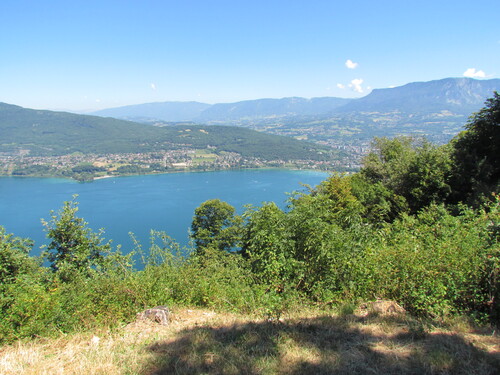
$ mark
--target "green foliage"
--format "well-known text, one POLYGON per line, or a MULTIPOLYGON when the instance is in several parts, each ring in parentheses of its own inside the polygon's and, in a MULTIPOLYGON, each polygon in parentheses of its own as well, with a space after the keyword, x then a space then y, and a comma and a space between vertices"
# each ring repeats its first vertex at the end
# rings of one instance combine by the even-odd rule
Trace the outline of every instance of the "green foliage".
POLYGON ((500 94, 496 91, 493 97, 487 100, 485 107, 471 117, 466 127, 466 131, 458 136, 452 144, 453 148, 454 173, 452 182, 454 191, 453 202, 463 202, 477 206, 482 202, 483 198, 491 199, 490 192, 499 192, 500 186, 500 94))
POLYGON ((498 221, 498 214, 495 219, 491 214, 482 213, 478 216, 471 209, 464 209, 460 216, 452 216, 443 206, 431 205, 416 216, 405 216, 385 228, 380 234, 380 243, 373 252, 371 261, 374 265, 375 294, 399 301, 409 310, 415 313, 433 316, 442 316, 450 313, 465 312, 486 316, 490 314, 493 297, 498 291, 498 283, 495 279, 498 272, 498 241, 492 237, 490 220, 498 221))
MULTIPOLYGON (((0 342, 7 340, 13 340, 19 335, 23 336, 22 330, 24 324, 34 313, 36 317, 35 310, 25 310, 27 302, 35 302, 40 294, 44 294, 44 290, 39 285, 43 275, 38 259, 29 256, 28 254, 32 246, 31 240, 15 237, 11 234, 6 234, 5 229, 0 226, 0 342)), ((44 309, 44 300, 40 299, 36 309, 44 309)), ((42 328, 45 323, 43 319, 35 323, 42 328)))
POLYGON ((145 173, 146 169, 138 165, 125 165, 118 167, 116 170, 117 173, 122 174, 141 174, 145 173))
POLYGON ((362 178, 366 179, 369 184, 379 184, 388 191, 384 192, 383 197, 375 201, 358 189, 359 193, 376 205, 368 209, 374 211, 371 215, 393 218, 402 212, 414 213, 434 202, 443 202, 452 193, 448 182, 451 174, 451 161, 450 150, 448 146, 435 146, 424 140, 407 137, 399 137, 394 139, 378 138, 374 140, 372 152, 364 160, 364 165, 360 172, 362 178))
POLYGON ((72 168, 71 171, 78 174, 81 173, 88 173, 93 174, 93 173, 105 171, 105 169, 101 167, 94 166, 93 164, 89 163, 82 163, 72 168))
POLYGON ((295 262, 292 257, 293 240, 290 235, 286 214, 273 203, 267 203, 258 209, 253 207, 248 207, 244 215, 246 221, 242 244, 242 253, 244 257, 249 259, 253 272, 260 281, 268 289, 277 293, 281 293, 290 286, 295 267, 295 262))
POLYGON ((0 286, 5 286, 6 284, 15 282, 20 275, 33 273, 38 267, 38 263, 36 259, 28 255, 33 245, 30 240, 16 237, 11 234, 7 234, 4 228, 0 225, 0 286))
POLYGON ((248 257, 254 273, 261 279, 268 289, 280 294, 294 293, 294 289, 313 299, 327 301, 344 298, 349 294, 365 289, 363 284, 354 282, 359 279, 358 274, 365 271, 360 261, 363 257, 363 247, 359 245, 364 242, 369 229, 362 222, 360 204, 350 191, 349 179, 338 176, 332 176, 309 194, 300 195, 291 199, 288 213, 283 212, 273 203, 265 204, 259 209, 252 208, 245 213, 246 220, 243 250, 243 254, 248 257))
POLYGON ((406 180, 404 184, 404 192, 402 195, 406 197, 412 212, 416 212, 421 209, 430 205, 431 203, 444 202, 451 193, 451 189, 449 185, 449 179, 452 167, 449 147, 445 146, 437 147, 425 142, 418 150, 414 160, 410 165, 407 172, 406 180))
POLYGON ((218 199, 214 199, 202 203, 195 211, 191 227, 192 232, 191 237, 194 241, 198 253, 202 253, 206 248, 212 248, 224 251, 230 251, 236 246, 240 238, 240 228, 241 218, 235 215, 235 211, 234 207, 218 199))
POLYGON ((413 160, 415 156, 414 150, 418 145, 418 140, 410 137, 401 137, 393 139, 381 138, 375 138, 372 144, 372 151, 367 155, 363 161, 363 168, 360 172, 373 182, 379 181, 391 189, 396 191, 400 191, 404 176, 413 160))
POLYGON ((203 254, 192 257, 179 269, 179 273, 171 286, 174 300, 193 305, 244 311, 251 311, 259 304, 256 300, 260 289, 254 283, 254 278, 242 257, 236 253, 227 253, 208 247, 203 254))
POLYGON ((45 165, 35 165, 37 164, 33 165, 20 167, 19 166, 13 169, 12 174, 14 176, 31 176, 35 175, 40 176, 49 176, 55 173, 54 169, 49 166, 45 165))
POLYGON ((356 196, 363 208, 363 218, 368 222, 376 225, 380 225, 384 222, 391 222, 403 212, 408 211, 408 206, 405 198, 396 194, 381 182, 372 182, 361 173, 357 173, 351 177, 351 183, 352 193, 356 196))
POLYGON ((47 236, 51 241, 43 254, 50 263, 52 269, 61 280, 68 281, 72 279, 78 273, 89 277, 94 273, 97 267, 104 265, 104 255, 111 252, 111 242, 103 243, 102 235, 103 230, 96 233, 87 227, 87 223, 83 219, 76 216, 78 209, 78 204, 73 200, 64 203, 63 208, 57 213, 52 212, 50 221, 41 220, 47 232, 47 236))
POLYGON ((292 232, 291 236, 294 242, 293 258, 300 264, 297 275, 298 279, 297 285, 311 297, 326 302, 348 298, 354 294, 364 294, 365 284, 363 277, 365 271, 363 263, 367 236, 372 229, 362 221, 362 208, 357 199, 352 195, 348 179, 337 176, 332 176, 318 187, 317 191, 294 200, 289 214, 289 222, 288 226, 292 232))

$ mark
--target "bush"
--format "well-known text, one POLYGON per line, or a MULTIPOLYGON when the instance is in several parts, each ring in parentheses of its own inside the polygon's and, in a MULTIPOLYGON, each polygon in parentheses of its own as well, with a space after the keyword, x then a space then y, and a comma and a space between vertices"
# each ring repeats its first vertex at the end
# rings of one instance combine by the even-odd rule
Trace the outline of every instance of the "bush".
POLYGON ((497 240, 493 240, 488 221, 491 220, 491 214, 482 213, 477 215, 470 209, 463 209, 462 214, 458 216, 452 216, 443 206, 432 205, 415 216, 404 216, 382 232, 380 245, 377 251, 373 253, 374 275, 377 295, 397 300, 414 313, 436 317, 452 313, 471 313, 486 317, 491 311, 492 296, 499 291, 494 278, 498 271, 498 253, 497 240))

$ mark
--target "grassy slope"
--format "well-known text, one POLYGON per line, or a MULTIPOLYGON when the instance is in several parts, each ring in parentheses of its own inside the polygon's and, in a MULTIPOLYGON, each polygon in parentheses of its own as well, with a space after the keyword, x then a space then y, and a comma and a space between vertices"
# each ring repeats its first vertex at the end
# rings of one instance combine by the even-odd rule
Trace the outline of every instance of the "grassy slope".
POLYGON ((166 326, 137 322, 114 332, 85 333, 52 339, 40 339, 0 348, 0 374, 76 373, 83 374, 188 374, 200 373, 211 374, 368 374, 495 374, 500 365, 500 339, 489 330, 478 331, 464 323, 456 322, 451 326, 429 327, 407 316, 363 316, 345 314, 335 315, 319 311, 301 311, 278 322, 272 322, 254 317, 180 308, 173 311, 171 324, 166 326))

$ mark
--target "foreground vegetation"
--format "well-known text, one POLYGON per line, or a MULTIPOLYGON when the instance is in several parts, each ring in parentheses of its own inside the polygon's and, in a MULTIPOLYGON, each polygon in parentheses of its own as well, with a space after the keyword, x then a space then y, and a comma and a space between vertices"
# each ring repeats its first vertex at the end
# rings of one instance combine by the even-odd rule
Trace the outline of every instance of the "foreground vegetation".
POLYGON ((179 367, 181 372, 259 372, 258 367, 270 373, 325 372, 329 369, 350 370, 344 362, 349 356, 367 361, 375 373, 400 372, 458 372, 486 366, 482 373, 491 373, 490 358, 480 351, 466 350, 463 339, 425 335, 426 330, 409 317, 379 323, 395 330, 394 324, 406 326, 410 336, 394 331, 381 341, 365 330, 364 323, 332 317, 332 311, 343 305, 342 311, 353 311, 360 302, 381 298, 396 301, 414 317, 444 324, 450 318, 461 316, 483 325, 498 325, 500 321, 500 208, 498 195, 500 176, 500 95, 495 94, 483 110, 472 118, 467 130, 448 145, 438 147, 421 140, 407 138, 377 139, 359 174, 351 176, 334 175, 307 193, 293 196, 286 211, 271 203, 249 208, 240 217, 229 204, 216 200, 207 201, 195 210, 192 226, 193 246, 184 250, 164 233, 152 231, 150 249, 144 252, 141 244, 125 255, 88 228, 85 222, 77 216, 78 206, 75 201, 68 202, 44 224, 50 241, 40 260, 29 256, 30 242, 0 231, 0 339, 4 344, 25 338, 58 336, 62 333, 115 329, 135 320, 136 312, 155 305, 190 306, 248 314, 277 322, 291 311, 303 311, 309 306, 320 308, 325 317, 303 317, 284 323, 252 323, 216 328, 188 328, 170 344, 151 346, 151 351, 163 357, 151 367, 169 372, 179 367), (408 337, 423 339, 409 351, 417 356, 417 361, 402 355, 382 355, 376 346, 398 348, 408 337), (295 364, 282 368, 280 360, 289 355, 292 347, 311 352, 314 359, 297 359, 295 364), (455 349, 462 349, 475 360, 466 365, 454 357, 455 349), (218 364, 213 371, 206 361, 218 364), (433 355, 440 366, 433 369, 433 355), (346 335, 363 344, 352 343, 346 335))

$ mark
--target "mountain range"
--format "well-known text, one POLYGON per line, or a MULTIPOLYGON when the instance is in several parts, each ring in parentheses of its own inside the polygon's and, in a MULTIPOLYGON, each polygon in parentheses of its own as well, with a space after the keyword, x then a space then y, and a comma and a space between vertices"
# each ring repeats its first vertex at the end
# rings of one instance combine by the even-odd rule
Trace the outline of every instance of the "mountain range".
POLYGON ((278 99, 259 99, 228 103, 210 104, 195 102, 177 102, 149 103, 106 109, 91 114, 146 122, 169 122, 190 121, 198 123, 226 124, 232 122, 256 123, 263 121, 301 117, 326 117, 339 114, 378 112, 393 112, 423 114, 447 111, 457 115, 467 115, 480 109, 485 100, 496 90, 500 90, 500 79, 479 80, 468 78, 448 78, 427 82, 416 82, 393 88, 376 89, 366 96, 358 99, 348 99, 332 97, 306 98, 295 97, 278 99))
POLYGON ((500 92, 500 79, 478 80, 467 78, 449 78, 436 81, 411 83, 399 87, 374 90, 368 95, 360 99, 324 98, 300 98, 264 99, 210 105, 194 102, 149 103, 104 110, 91 115, 28 109, 0 102, 0 153, 29 153, 33 155, 60 155, 74 152, 91 153, 121 153, 142 152, 189 147, 215 147, 220 151, 237 152, 245 156, 285 159, 295 158, 314 159, 324 154, 327 146, 362 154, 374 136, 392 136, 414 134, 426 136, 434 141, 444 143, 461 130, 472 112, 479 110, 495 90, 500 92), (171 126, 173 122, 193 122, 183 126, 171 126), (158 125, 149 127, 143 123, 158 125), (314 142, 301 142, 296 139, 314 142))

